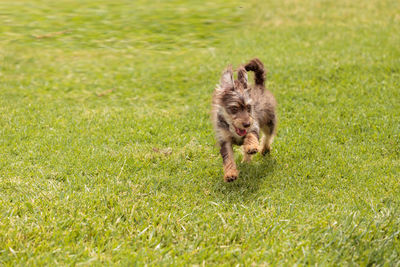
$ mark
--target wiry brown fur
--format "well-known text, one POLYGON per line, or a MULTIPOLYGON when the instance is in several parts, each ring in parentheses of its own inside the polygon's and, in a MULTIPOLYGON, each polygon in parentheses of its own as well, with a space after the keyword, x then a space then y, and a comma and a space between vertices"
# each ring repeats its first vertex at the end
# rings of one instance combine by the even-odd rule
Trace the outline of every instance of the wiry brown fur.
POLYGON ((236 180, 238 176, 238 172, 234 159, 232 145, 237 145, 242 146, 244 155, 243 160, 247 162, 251 160, 252 155, 259 151, 264 155, 270 152, 271 148, 271 144, 276 133, 276 126, 277 120, 275 111, 276 107, 276 101, 272 93, 265 89, 265 70, 263 64, 259 59, 255 58, 243 66, 239 67, 237 71, 238 80, 234 80, 233 75, 233 71, 230 66, 223 72, 220 82, 215 89, 213 97, 212 119, 223 162, 224 170, 224 181, 229 182, 236 180), (254 71, 255 85, 248 84, 248 80, 247 71, 254 71), (262 142, 261 146, 259 145, 260 129, 263 133, 262 142))

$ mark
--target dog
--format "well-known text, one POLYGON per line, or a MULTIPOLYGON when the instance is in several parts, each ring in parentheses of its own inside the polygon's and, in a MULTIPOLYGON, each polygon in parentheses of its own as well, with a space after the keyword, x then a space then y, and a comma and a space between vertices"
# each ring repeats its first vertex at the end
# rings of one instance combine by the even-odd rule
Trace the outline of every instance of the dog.
POLYGON ((250 162, 253 155, 260 151, 263 156, 271 152, 271 145, 276 134, 277 120, 276 109, 277 103, 272 93, 265 88, 266 71, 263 64, 258 58, 254 58, 244 65, 240 66, 237 70, 237 80, 234 79, 232 67, 228 66, 224 71, 220 79, 220 83, 215 88, 212 100, 212 119, 217 141, 220 147, 220 152, 223 161, 224 177, 224 182, 232 182, 238 178, 238 171, 234 159, 233 145, 242 146, 243 154, 243 162, 250 162), (254 71, 254 84, 249 85, 247 71, 254 71), (260 131, 263 133, 261 145, 259 143, 260 131))

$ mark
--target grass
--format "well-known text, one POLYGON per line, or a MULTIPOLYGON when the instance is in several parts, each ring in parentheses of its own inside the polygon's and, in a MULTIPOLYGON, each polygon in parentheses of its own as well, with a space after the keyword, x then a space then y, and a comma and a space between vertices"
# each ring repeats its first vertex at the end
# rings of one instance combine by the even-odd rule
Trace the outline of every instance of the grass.
POLYGON ((400 4, 396 1, 293 1, 177 1, 71 1, 5 0, 0 6, 0 265, 98 265, 102 264, 199 265, 377 265, 398 266, 400 262, 400 89, 400 4), (229 63, 240 64, 255 56, 261 58, 269 70, 267 85, 279 101, 279 128, 271 157, 256 156, 251 165, 239 164, 241 172, 238 181, 226 185, 222 178, 222 163, 214 139, 209 116, 211 94, 222 70, 229 63))

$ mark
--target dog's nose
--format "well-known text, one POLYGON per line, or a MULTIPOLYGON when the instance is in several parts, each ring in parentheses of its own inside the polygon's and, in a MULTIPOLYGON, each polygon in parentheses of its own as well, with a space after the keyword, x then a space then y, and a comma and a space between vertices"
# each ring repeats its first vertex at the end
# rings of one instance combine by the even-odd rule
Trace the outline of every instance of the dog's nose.
POLYGON ((247 128, 248 126, 249 128, 250 124, 249 122, 245 122, 244 124, 243 122, 243 127, 247 128))

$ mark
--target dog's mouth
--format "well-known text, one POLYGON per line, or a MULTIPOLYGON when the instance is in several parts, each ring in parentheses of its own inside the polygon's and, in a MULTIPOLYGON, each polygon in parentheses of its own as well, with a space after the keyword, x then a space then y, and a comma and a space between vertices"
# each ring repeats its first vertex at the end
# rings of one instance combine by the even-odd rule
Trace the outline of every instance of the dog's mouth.
POLYGON ((247 133, 248 132, 244 129, 236 128, 235 126, 235 129, 236 133, 240 136, 245 136, 247 133))

